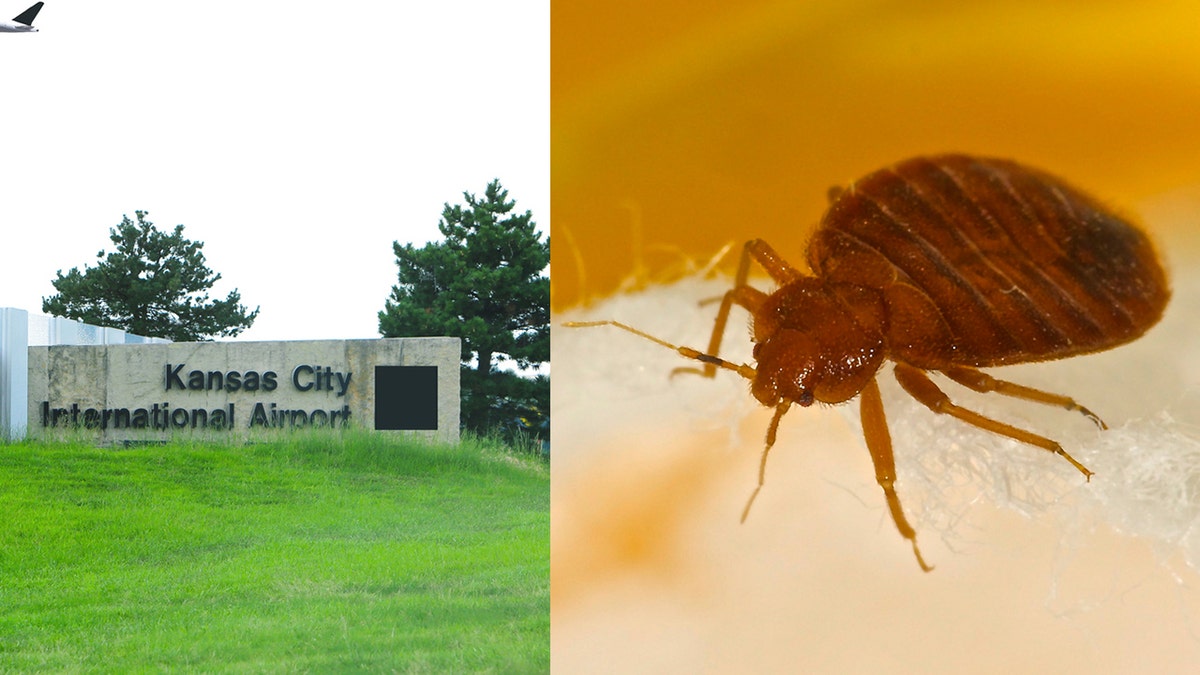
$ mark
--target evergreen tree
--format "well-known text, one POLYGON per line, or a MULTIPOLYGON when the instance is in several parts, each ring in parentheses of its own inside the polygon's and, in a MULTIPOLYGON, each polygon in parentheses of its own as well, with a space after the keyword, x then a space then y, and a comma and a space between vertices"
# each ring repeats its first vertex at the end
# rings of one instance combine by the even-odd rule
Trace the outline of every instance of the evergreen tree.
POLYGON ((521 424, 543 436, 548 429, 549 401, 549 377, 528 378, 497 367, 506 360, 520 372, 549 361, 549 278, 544 275, 549 263, 549 241, 536 232, 531 212, 512 214, 515 205, 497 179, 488 184, 482 200, 464 191, 466 206, 445 204, 439 229, 446 240, 417 248, 410 244, 393 243, 399 271, 398 280, 379 315, 380 332, 384 337, 449 336, 462 338, 462 426, 480 434, 521 424))
POLYGON ((137 223, 124 216, 120 226, 110 229, 110 238, 116 246, 115 252, 107 254, 102 250, 96 255, 100 260, 95 267, 73 268, 65 275, 59 269, 53 284, 58 293, 43 299, 43 312, 96 325, 119 328, 138 335, 167 338, 176 341, 195 341, 234 336, 252 325, 260 310, 247 313, 236 288, 223 300, 211 301, 207 292, 221 277, 206 266, 202 242, 193 242, 183 237, 183 225, 177 225, 171 234, 160 232, 145 218, 146 212, 136 211, 137 223))

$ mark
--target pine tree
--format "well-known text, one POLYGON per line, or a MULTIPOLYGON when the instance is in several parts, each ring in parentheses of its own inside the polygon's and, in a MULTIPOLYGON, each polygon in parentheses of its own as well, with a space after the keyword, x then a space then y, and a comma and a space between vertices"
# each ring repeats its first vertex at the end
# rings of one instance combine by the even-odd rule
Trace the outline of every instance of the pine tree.
POLYGON ((483 434, 520 424, 535 429, 548 428, 549 402, 549 377, 528 378, 498 367, 503 361, 523 372, 549 361, 549 278, 544 275, 549 263, 549 242, 536 231, 531 212, 513 214, 515 205, 497 179, 489 183, 481 200, 464 191, 466 206, 445 204, 439 229, 446 240, 417 248, 410 244, 393 243, 399 271, 397 282, 379 315, 380 333, 386 337, 446 335, 462 338, 462 427, 483 434))
POLYGON ((43 312, 101 326, 119 328, 138 335, 167 338, 176 341, 195 341, 234 336, 252 325, 260 310, 247 313, 236 288, 223 300, 210 301, 208 291, 221 277, 206 266, 202 242, 193 242, 183 237, 183 225, 177 225, 171 234, 161 232, 146 218, 147 212, 136 211, 137 223, 124 216, 120 226, 110 229, 110 238, 116 246, 115 252, 107 254, 102 250, 96 255, 100 260, 95 267, 73 268, 65 275, 59 269, 52 284, 59 293, 43 299, 43 312))

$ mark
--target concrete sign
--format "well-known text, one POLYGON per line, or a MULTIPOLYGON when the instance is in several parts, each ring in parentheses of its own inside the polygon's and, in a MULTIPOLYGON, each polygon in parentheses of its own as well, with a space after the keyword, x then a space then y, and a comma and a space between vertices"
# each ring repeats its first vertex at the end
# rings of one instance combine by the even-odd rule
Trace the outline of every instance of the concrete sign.
POLYGON ((452 337, 365 340, 256 342, 216 342, 33 347, 28 348, 28 433, 35 436, 52 429, 77 429, 96 432, 106 441, 166 438, 177 433, 242 434, 261 429, 289 429, 356 426, 383 431, 401 431, 454 443, 459 437, 459 376, 460 340, 452 337))

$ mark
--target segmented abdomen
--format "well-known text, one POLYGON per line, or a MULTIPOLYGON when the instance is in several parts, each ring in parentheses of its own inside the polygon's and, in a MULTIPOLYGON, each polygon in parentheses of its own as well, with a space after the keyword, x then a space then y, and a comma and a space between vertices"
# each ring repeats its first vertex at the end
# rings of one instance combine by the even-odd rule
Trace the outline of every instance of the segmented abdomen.
POLYGON ((1050 175, 1004 160, 949 155, 911 159, 868 175, 840 194, 834 201, 809 245, 809 261, 815 273, 828 281, 866 285, 884 291, 889 313, 889 349, 897 360, 982 366, 1057 358, 1109 348, 1138 337, 1159 320, 1169 296, 1166 277, 1145 234, 1088 196, 1050 175))

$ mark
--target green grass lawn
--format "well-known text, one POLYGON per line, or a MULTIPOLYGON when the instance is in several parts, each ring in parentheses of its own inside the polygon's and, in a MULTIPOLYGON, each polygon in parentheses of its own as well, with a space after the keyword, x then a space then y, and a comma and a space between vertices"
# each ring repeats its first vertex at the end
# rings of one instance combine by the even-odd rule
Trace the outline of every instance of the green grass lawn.
POLYGON ((456 447, 420 444, 362 432, 338 436, 330 432, 250 445, 178 444, 121 449, 66 442, 0 444, 0 671, 102 672, 173 671, 230 672, 545 672, 549 670, 549 474, 546 462, 516 455, 493 443, 468 440, 456 447))

